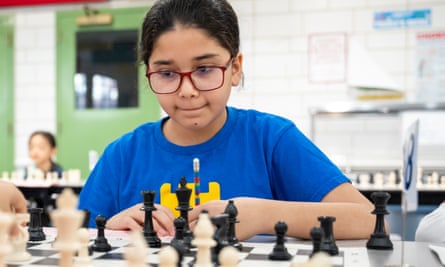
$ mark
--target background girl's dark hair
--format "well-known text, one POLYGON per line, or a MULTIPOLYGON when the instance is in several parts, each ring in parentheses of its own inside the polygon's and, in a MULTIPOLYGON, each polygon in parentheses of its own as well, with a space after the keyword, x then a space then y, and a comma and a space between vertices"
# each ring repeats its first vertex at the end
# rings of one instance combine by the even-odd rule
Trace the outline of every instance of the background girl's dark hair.
POLYGON ((32 133, 29 139, 29 143, 33 137, 37 135, 40 135, 44 137, 48 142, 52 148, 56 148, 56 141, 54 135, 52 133, 45 131, 36 131, 32 133))
POLYGON ((231 5, 225 0, 158 0, 147 13, 143 21, 141 39, 139 51, 140 53, 140 60, 146 65, 148 65, 148 61, 152 53, 153 46, 159 36, 167 31, 172 30, 176 23, 201 29, 207 32, 209 36, 217 40, 221 46, 227 49, 230 53, 231 57, 235 57, 238 53, 240 44, 238 19, 231 5))

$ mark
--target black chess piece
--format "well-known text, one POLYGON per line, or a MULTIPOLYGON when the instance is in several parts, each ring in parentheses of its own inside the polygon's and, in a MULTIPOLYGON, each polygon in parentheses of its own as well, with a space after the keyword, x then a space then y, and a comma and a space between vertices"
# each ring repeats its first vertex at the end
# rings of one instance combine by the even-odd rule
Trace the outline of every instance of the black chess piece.
POLYGON ((191 241, 193 240, 193 233, 190 229, 189 225, 188 224, 188 212, 193 209, 192 208, 189 203, 192 192, 192 190, 186 186, 187 184, 186 178, 183 176, 180 181, 180 186, 175 192, 178 201, 178 205, 176 208, 180 213, 180 217, 184 218, 184 219, 186 223, 184 229, 184 244, 186 251, 189 251, 192 247, 191 241))
POLYGON ((111 250, 111 246, 105 236, 105 231, 106 219, 103 215, 98 215, 95 220, 96 225, 97 229, 97 236, 93 243, 92 248, 94 251, 101 252, 107 252, 111 250))
MULTIPOLYGON (((186 252, 184 251, 184 247, 182 247, 177 243, 170 243, 170 246, 175 249, 178 255, 178 258, 177 267, 183 267, 182 262, 184 258, 184 255, 186 255, 186 252)), ((189 265, 190 267, 193 265, 189 265)))
POLYGON ((154 204, 155 191, 142 191, 141 193, 143 197, 143 206, 140 210, 145 212, 145 216, 143 228, 143 234, 147 243, 149 247, 154 248, 160 248, 161 246, 161 241, 153 227, 153 223, 152 212, 156 210, 157 210, 154 204))
POLYGON ((84 217, 83 222, 81 227, 83 228, 87 228, 88 230, 89 226, 89 223, 91 215, 90 211, 86 209, 81 210, 84 212, 84 217))
POLYGON ((393 245, 388 235, 385 230, 384 220, 384 216, 389 213, 386 208, 390 195, 388 192, 383 192, 379 191, 371 193, 371 197, 374 203, 375 208, 372 212, 372 214, 376 214, 376 219, 375 228, 373 233, 367 243, 367 249, 386 250, 393 250, 393 245))
POLYGON ((224 213, 228 214, 228 235, 227 239, 229 244, 230 245, 236 248, 240 251, 242 250, 242 245, 236 237, 235 226, 236 223, 239 223, 239 220, 237 220, 238 211, 233 200, 229 200, 224 212, 224 213))
POLYGON ((170 245, 177 249, 178 250, 180 250, 181 254, 184 254, 190 251, 190 247, 185 246, 184 241, 184 233, 185 225, 187 224, 184 218, 182 217, 177 217, 174 221, 175 231, 175 235, 173 239, 171 240, 170 245))
POLYGON ((287 231, 287 225, 284 221, 280 221, 275 224, 276 240, 276 242, 272 252, 269 255, 269 259, 272 260, 281 261, 285 261, 290 260, 292 256, 288 253, 287 249, 284 244, 285 242, 285 235, 287 231))
POLYGON ((43 209, 41 208, 31 208, 29 209, 30 217, 30 221, 28 226, 29 240, 30 241, 42 241, 46 239, 46 235, 43 231, 42 224, 42 217, 43 209))
POLYGON ((313 227, 310 232, 311 240, 312 238, 313 249, 311 255, 310 255, 311 257, 318 252, 320 252, 320 246, 322 241, 324 237, 324 232, 322 228, 320 227, 313 227))
POLYGON ((333 232, 333 223, 336 219, 337 218, 331 216, 327 216, 325 217, 321 216, 317 218, 320 222, 320 226, 323 230, 324 236, 322 239, 320 246, 320 250, 326 252, 331 256, 338 255, 339 251, 337 246, 335 240, 333 232))
POLYGON ((219 264, 218 259, 219 261, 218 256, 221 250, 225 247, 229 245, 228 238, 228 232, 229 218, 228 214, 223 213, 218 215, 211 218, 211 222, 215 227, 216 228, 214 233, 213 238, 216 242, 216 244, 212 249, 212 262, 218 264, 219 264))

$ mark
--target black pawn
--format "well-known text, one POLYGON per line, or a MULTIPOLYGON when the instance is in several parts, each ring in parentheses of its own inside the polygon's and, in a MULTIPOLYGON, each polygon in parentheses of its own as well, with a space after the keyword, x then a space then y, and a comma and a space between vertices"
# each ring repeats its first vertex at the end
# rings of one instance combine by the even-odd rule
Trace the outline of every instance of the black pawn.
POLYGON ((187 184, 186 178, 183 176, 180 181, 180 187, 175 191, 178 203, 178 205, 176 208, 180 213, 180 217, 184 218, 184 219, 186 223, 184 229, 184 244, 186 248, 186 250, 189 250, 192 246, 191 242, 193 239, 193 233, 190 229, 188 223, 188 212, 193 209, 192 208, 189 203, 190 203, 190 199, 192 192, 192 190, 186 186, 187 184))
POLYGON ((333 223, 336 219, 337 218, 331 216, 327 216, 325 217, 321 216, 317 218, 320 222, 320 226, 323 230, 324 236, 322 239, 320 246, 320 250, 325 252, 332 256, 337 255, 338 255, 339 251, 337 246, 335 240, 333 232, 333 223))
POLYGON ((320 227, 313 227, 311 230, 310 235, 312 240, 313 248, 312 252, 310 256, 312 257, 315 254, 319 252, 320 252, 320 246, 322 241, 324 237, 324 233, 322 228, 320 227))
POLYGON ((185 246, 184 243, 184 229, 186 224, 187 224, 183 217, 179 217, 174 220, 175 231, 175 235, 173 239, 171 240, 170 245, 174 247, 178 250, 181 250, 181 254, 183 254, 187 252, 189 252, 190 248, 185 246))
POLYGON ((285 242, 285 235, 287 231, 287 224, 282 221, 278 221, 275 226, 276 237, 276 242, 272 252, 269 255, 269 259, 272 260, 281 261, 285 261, 290 260, 292 256, 288 253, 287 249, 284 244, 285 242))
POLYGON ((213 237, 216 242, 216 244, 212 249, 212 262, 219 264, 218 257, 219 254, 221 250, 225 247, 229 245, 228 240, 228 218, 229 220, 228 214, 223 213, 218 215, 211 218, 211 223, 216 227, 213 237))
POLYGON ((42 225, 42 221, 41 217, 43 212, 43 208, 30 208, 29 210, 30 216, 30 220, 28 228, 29 237, 29 241, 42 241, 46 239, 45 233, 43 231, 42 225))
POLYGON ((367 243, 367 249, 386 250, 393 250, 393 245, 388 235, 385 230, 384 221, 384 216, 389 213, 386 208, 390 195, 389 193, 380 191, 378 192, 374 192, 370 195, 374 203, 375 207, 374 211, 371 213, 376 215, 376 219, 375 228, 373 233, 367 243))
POLYGON ((98 215, 95 220, 96 225, 97 229, 97 236, 93 243, 92 248, 94 251, 101 252, 107 252, 111 250, 111 246, 105 236, 105 231, 106 219, 103 215, 98 215))
POLYGON ((233 200, 229 200, 224 212, 224 213, 228 214, 229 219, 228 220, 228 237, 227 237, 229 245, 230 245, 236 248, 240 251, 242 250, 242 245, 236 237, 235 224, 240 222, 237 219, 238 211, 233 200))
POLYGON ((145 216, 143 228, 143 234, 147 243, 149 247, 154 248, 160 248, 161 246, 161 241, 156 232, 154 231, 153 224, 152 212, 156 210, 157 210, 154 204, 155 191, 142 191, 141 193, 143 197, 143 206, 140 210, 145 212, 145 216))

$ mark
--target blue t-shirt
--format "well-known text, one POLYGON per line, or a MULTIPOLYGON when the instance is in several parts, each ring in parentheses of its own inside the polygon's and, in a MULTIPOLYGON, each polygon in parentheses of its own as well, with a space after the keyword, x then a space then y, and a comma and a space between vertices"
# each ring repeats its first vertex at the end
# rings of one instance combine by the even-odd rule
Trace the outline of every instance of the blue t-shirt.
MULTIPOLYGON (((100 214, 108 218, 133 205, 142 202, 141 190, 160 191, 162 186, 169 185, 173 196, 182 175, 192 184, 194 178, 193 159, 200 158, 200 169, 199 174, 201 195, 211 199, 217 197, 228 199, 236 197, 249 197, 293 201, 318 202, 329 192, 340 184, 349 181, 335 165, 306 137, 297 128, 292 121, 278 116, 251 110, 244 110, 228 107, 228 117, 224 126, 216 135, 206 142, 190 146, 179 146, 167 141, 162 132, 162 125, 166 118, 154 122, 146 123, 108 145, 86 182, 79 196, 79 208, 89 210, 91 214, 90 226, 94 227, 94 218, 100 214)), ((156 194, 155 200, 158 204, 169 197, 156 194)))

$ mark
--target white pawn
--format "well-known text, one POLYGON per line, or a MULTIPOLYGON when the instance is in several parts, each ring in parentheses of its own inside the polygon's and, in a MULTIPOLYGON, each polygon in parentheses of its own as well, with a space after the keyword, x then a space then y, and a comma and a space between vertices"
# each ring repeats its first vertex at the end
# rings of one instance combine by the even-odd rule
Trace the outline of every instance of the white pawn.
POLYGON ((159 263, 158 267, 177 267, 179 258, 177 251, 172 247, 170 246, 164 246, 159 252, 159 263))
POLYGON ((10 254, 11 253, 13 249, 11 243, 10 245, 9 235, 10 229, 13 224, 14 220, 12 215, 7 213, 5 213, 0 211, 0 267, 4 267, 5 265, 4 260, 5 256, 10 254))
POLYGON ((129 236, 131 245, 125 249, 124 256, 126 260, 127 264, 128 267, 145 267, 149 266, 145 263, 145 260, 147 252, 147 244, 142 234, 142 232, 136 231, 132 231, 129 236))
POLYGON ((12 227, 16 227, 17 233, 10 237, 13 248, 12 254, 7 255, 6 260, 10 262, 22 262, 30 260, 32 256, 27 250, 27 243, 29 240, 29 234, 25 226, 30 220, 30 215, 27 213, 19 213, 14 215, 15 217, 15 225, 12 227))
POLYGON ((295 262, 291 264, 291 267, 331 267, 332 265, 330 256, 327 253, 323 252, 319 252, 315 254, 306 262, 304 263, 297 263, 295 262))
POLYGON ((81 228, 77 230, 77 234, 79 241, 79 246, 78 255, 75 260, 76 266, 88 267, 92 266, 91 262, 92 262, 91 258, 89 254, 89 248, 90 234, 87 228, 81 228))
POLYGON ((235 248, 231 246, 225 246, 220 252, 218 256, 220 267, 236 267, 239 261, 239 251, 235 248))
POLYGON ((214 229, 208 214, 209 213, 203 212, 199 215, 198 221, 193 232, 195 237, 191 244, 197 247, 196 259, 194 267, 212 267, 214 266, 212 262, 211 255, 211 248, 216 245, 216 241, 213 239, 214 229))

